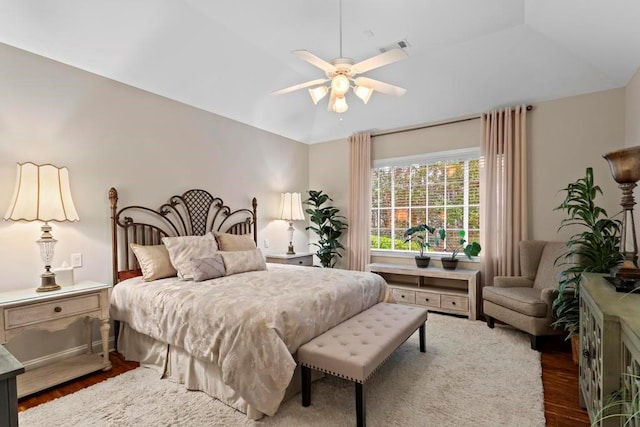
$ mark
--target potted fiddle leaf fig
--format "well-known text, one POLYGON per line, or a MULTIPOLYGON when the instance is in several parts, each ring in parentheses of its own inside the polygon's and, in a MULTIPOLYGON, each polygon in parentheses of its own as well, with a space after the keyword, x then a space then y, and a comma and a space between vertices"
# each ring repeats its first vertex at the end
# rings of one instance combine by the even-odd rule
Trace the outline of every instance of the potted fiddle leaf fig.
MULTIPOLYGON (((463 229, 457 232, 458 238, 457 245, 453 247, 450 257, 441 257, 441 260, 443 268, 453 270, 457 268, 458 260, 457 256, 462 252, 470 259, 474 256, 478 256, 481 250, 481 245, 477 242, 469 242, 465 247, 466 239, 465 240, 466 233, 463 229)), ((436 235, 436 239, 445 240, 446 238, 446 230, 440 229, 436 235)), ((438 240, 436 240, 436 245, 438 244, 438 240)))
POLYGON ((327 204, 329 201, 333 201, 329 196, 321 191, 309 190, 308 193, 309 197, 303 203, 309 206, 305 211, 310 217, 310 221, 313 225, 306 227, 306 230, 312 230, 318 237, 318 243, 310 243, 318 248, 316 254, 323 268, 333 268, 337 261, 337 257, 342 258, 341 250, 344 250, 344 246, 339 240, 343 233, 348 227, 345 221, 345 217, 339 214, 339 209, 327 204))
POLYGON ((420 224, 406 230, 404 234, 404 242, 413 241, 418 245, 420 254, 415 256, 416 263, 417 267, 422 268, 428 267, 431 257, 423 255, 425 250, 431 247, 429 240, 429 233, 435 233, 435 228, 425 224, 420 224))

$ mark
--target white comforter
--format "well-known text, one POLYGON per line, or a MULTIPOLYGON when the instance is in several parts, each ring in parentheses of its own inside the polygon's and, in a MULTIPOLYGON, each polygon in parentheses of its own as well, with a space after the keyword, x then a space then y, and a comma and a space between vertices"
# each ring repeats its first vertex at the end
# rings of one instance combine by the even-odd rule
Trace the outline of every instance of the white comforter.
POLYGON ((265 414, 272 415, 277 411, 296 366, 292 353, 301 345, 334 326, 377 303, 391 299, 386 283, 379 275, 343 270, 268 264, 268 270, 244 273, 202 282, 184 281, 174 278, 143 282, 139 277, 122 282, 114 287, 111 299, 111 315, 114 319, 128 323, 133 329, 163 342, 183 348, 195 357, 214 363, 221 367, 223 381, 240 394, 246 402, 265 414))

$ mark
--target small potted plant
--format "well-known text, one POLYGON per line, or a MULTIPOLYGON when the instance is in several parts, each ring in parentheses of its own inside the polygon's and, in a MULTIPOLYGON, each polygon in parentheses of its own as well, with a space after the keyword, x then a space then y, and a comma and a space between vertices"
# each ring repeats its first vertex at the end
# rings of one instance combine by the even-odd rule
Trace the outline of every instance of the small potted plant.
MULTIPOLYGON (((441 257, 441 260, 443 268, 453 270, 457 268, 458 261, 457 257, 461 251, 470 259, 474 256, 479 255, 481 248, 480 244, 476 242, 471 242, 464 246, 467 242, 465 238, 466 233, 463 229, 458 232, 458 245, 452 249, 451 256, 447 257, 441 257)), ((444 229, 440 229, 436 235, 436 246, 438 243, 437 239, 446 240, 446 232, 444 229)))
POLYGON ((415 241, 419 248, 420 255, 416 255, 415 258, 417 267, 422 268, 428 267, 431 257, 423 255, 425 250, 431 247, 429 240, 429 233, 435 233, 435 228, 425 224, 420 224, 406 230, 404 234, 404 241, 407 242, 412 240, 415 241))

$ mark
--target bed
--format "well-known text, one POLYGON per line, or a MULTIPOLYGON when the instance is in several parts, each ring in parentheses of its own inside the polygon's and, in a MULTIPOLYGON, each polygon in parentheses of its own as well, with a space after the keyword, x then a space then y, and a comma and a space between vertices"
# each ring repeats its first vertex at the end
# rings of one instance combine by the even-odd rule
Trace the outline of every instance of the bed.
POLYGON ((232 209, 205 190, 196 189, 171 197, 157 209, 134 205, 118 208, 118 191, 113 187, 109 193, 111 212, 114 287, 111 298, 111 316, 116 322, 117 349, 126 358, 156 369, 164 378, 184 384, 188 389, 200 390, 245 413, 252 419, 275 414, 281 403, 297 391, 295 352, 299 346, 379 302, 393 300, 384 279, 372 273, 265 263, 257 244, 257 203, 254 197, 250 208, 232 209), (224 265, 222 274, 216 270, 218 263, 224 265), (166 251, 172 265, 167 268, 166 251))

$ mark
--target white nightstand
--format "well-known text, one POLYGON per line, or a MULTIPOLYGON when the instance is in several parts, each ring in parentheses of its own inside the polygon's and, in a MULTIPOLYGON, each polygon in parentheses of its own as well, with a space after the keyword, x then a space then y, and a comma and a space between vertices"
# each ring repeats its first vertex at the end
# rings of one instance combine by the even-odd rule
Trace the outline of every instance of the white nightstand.
POLYGON ((307 266, 313 266, 313 253, 297 253, 293 255, 266 255, 266 262, 272 263, 285 264, 307 266))
POLYGON ((0 292, 0 344, 4 344, 14 337, 29 329, 43 329, 49 331, 63 330, 78 319, 84 319, 87 348, 87 353, 72 357, 25 372, 17 377, 18 397, 25 396, 97 370, 107 370, 111 368, 108 354, 109 316, 109 293, 111 285, 87 281, 83 281, 71 286, 64 286, 59 290, 43 293, 36 292, 34 288, 4 292, 0 292), (94 319, 100 321, 100 328, 103 356, 92 352, 92 323, 94 319))

